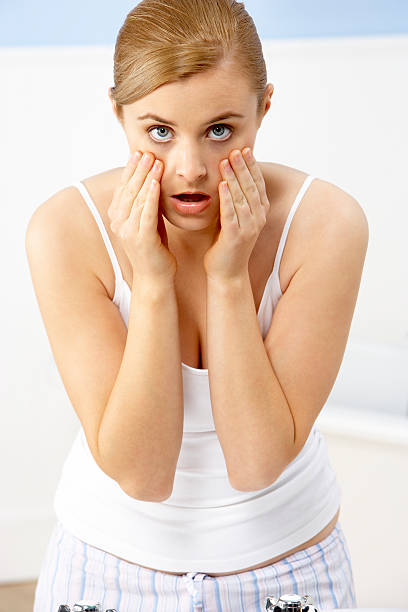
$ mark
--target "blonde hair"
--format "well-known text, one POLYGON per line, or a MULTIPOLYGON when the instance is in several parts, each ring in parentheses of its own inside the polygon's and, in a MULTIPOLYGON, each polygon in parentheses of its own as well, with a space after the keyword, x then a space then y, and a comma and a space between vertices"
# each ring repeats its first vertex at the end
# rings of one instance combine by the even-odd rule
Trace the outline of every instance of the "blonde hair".
POLYGON ((246 10, 243 2, 232 0, 143 0, 129 12, 117 36, 114 55, 114 85, 111 89, 111 98, 115 101, 119 120, 123 121, 123 106, 135 102, 161 86, 217 67, 225 61, 233 62, 242 76, 246 77, 257 98, 257 115, 260 115, 267 79, 266 67, 261 44, 254 22, 246 10))

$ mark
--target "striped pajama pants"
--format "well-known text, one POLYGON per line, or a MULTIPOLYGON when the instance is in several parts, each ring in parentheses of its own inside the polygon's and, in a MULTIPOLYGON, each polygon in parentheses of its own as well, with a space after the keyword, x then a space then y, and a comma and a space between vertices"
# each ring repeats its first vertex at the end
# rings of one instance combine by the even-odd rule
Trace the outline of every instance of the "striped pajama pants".
POLYGON ((34 612, 57 612, 60 604, 67 604, 72 608, 77 601, 84 600, 101 603, 103 612, 110 607, 119 612, 260 612, 265 610, 265 597, 270 596, 279 597, 284 594, 311 595, 314 605, 320 610, 357 607, 353 575, 348 547, 339 521, 329 536, 319 543, 297 552, 265 567, 245 572, 215 577, 203 573, 191 572, 179 576, 145 568, 121 559, 81 541, 65 530, 58 520, 49 541, 35 592, 34 612))

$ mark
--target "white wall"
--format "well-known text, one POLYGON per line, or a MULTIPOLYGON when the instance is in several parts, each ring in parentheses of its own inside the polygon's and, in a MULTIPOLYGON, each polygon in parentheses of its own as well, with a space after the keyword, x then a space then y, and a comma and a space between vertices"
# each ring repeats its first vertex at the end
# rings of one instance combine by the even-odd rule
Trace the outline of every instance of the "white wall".
POLYGON ((408 539, 407 518, 408 496, 407 478, 408 452, 408 419, 402 422, 397 417, 381 418, 375 414, 371 423, 367 418, 367 414, 361 413, 360 418, 355 418, 355 411, 350 407, 333 411, 330 419, 324 412, 317 418, 317 425, 326 440, 331 464, 341 485, 341 506, 339 520, 348 544, 356 589, 357 606, 363 608, 408 608, 408 578, 407 557, 408 539), (382 425, 385 431, 384 440, 377 434, 382 425), (339 426, 334 428, 335 420, 339 421, 339 426), (365 429, 359 429, 364 423, 365 429))
MULTIPOLYGON (((0 561, 0 582, 36 578, 54 518, 52 502, 61 467, 79 425, 55 366, 30 279, 24 246, 25 230, 32 212, 50 195, 79 179, 127 162, 127 142, 111 110, 107 89, 112 83, 113 48, 0 48, 1 93, 0 100, 1 141, 0 148, 2 208, 2 320, 1 365, 3 374, 0 443, 1 484, 4 498, 0 510, 0 539, 3 551, 0 561)), ((269 81, 276 85, 271 107, 258 134, 254 155, 260 161, 274 161, 298 168, 338 185, 357 199, 368 217, 370 238, 361 286, 349 340, 408 347, 408 291, 406 282, 408 209, 408 184, 406 178, 408 130, 406 115, 408 95, 406 74, 408 35, 385 38, 349 38, 264 41, 269 81)))

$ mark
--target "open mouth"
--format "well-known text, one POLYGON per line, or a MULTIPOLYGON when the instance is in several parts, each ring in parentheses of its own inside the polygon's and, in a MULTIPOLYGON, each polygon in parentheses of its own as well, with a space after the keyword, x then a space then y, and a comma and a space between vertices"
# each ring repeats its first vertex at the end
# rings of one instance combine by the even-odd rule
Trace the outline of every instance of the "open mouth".
POLYGON ((205 194, 200 193, 198 194, 180 194, 173 196, 183 202, 199 202, 204 200, 209 199, 209 196, 205 194))

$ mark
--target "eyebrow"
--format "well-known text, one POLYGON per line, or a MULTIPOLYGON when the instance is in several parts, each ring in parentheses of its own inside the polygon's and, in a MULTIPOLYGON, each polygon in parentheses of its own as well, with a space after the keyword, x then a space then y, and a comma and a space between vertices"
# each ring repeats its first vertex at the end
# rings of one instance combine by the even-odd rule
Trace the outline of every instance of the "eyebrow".
MULTIPOLYGON (((204 125, 210 124, 219 121, 231 118, 231 117, 244 118, 244 115, 238 113, 230 112, 229 111, 220 115, 219 115, 208 121, 203 124, 204 125)), ((159 117, 159 116, 152 114, 145 114, 136 118, 140 120, 151 119, 156 121, 170 125, 174 127, 178 127, 176 123, 170 121, 159 117)))

